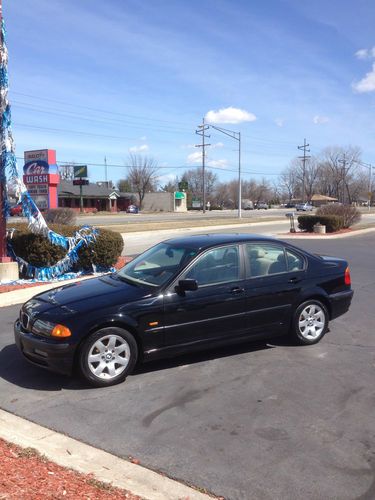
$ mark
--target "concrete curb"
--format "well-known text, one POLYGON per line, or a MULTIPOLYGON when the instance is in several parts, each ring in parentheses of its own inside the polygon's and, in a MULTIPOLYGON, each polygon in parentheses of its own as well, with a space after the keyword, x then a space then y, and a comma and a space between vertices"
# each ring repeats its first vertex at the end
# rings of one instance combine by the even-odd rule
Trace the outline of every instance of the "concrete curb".
POLYGON ((212 500, 211 496, 202 493, 190 487, 138 465, 129 462, 106 452, 80 442, 76 440, 43 427, 4 411, 0 409, 0 438, 22 447, 32 447, 52 461, 62 466, 70 468, 85 474, 93 474, 99 480, 129 491, 147 500, 179 500, 183 499, 196 500, 212 500))
POLYGON ((304 233, 290 233, 282 234, 280 233, 276 236, 281 239, 283 238, 288 239, 292 238, 297 240, 304 239, 308 239, 312 240, 319 239, 340 239, 350 237, 358 236, 369 233, 375 231, 375 226, 374 228, 370 228, 355 230, 351 232, 339 234, 318 234, 310 233, 305 235, 304 233))

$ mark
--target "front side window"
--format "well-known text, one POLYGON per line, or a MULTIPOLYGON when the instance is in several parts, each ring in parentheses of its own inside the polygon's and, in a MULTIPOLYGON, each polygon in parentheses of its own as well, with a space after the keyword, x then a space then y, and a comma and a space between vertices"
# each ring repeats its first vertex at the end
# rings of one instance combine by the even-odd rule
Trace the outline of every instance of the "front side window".
POLYGON ((193 249, 184 247, 178 247, 164 243, 160 243, 140 255, 125 266, 117 273, 119 277, 132 282, 136 282, 156 287, 164 284, 185 266, 196 255, 197 251, 193 249))
POLYGON ((231 245, 210 250, 204 253, 188 271, 183 278, 196 279, 199 285, 207 285, 225 282, 235 281, 240 278, 239 249, 237 245, 231 245))

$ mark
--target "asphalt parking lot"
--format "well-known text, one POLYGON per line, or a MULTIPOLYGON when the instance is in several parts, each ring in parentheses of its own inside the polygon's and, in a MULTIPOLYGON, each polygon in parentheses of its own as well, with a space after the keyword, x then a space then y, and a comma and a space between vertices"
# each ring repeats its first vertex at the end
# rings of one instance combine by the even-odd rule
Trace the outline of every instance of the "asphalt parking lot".
POLYGON ((137 370, 124 384, 105 389, 90 389, 77 381, 45 372, 26 363, 18 353, 13 343, 12 328, 19 306, 0 309, 0 404, 1 408, 123 457, 136 457, 142 464, 230 499, 375 499, 375 318, 374 295, 375 273, 374 260, 375 234, 336 240, 292 241, 310 251, 345 257, 350 262, 355 293, 351 309, 348 314, 332 322, 331 330, 318 345, 307 347, 294 346, 284 339, 270 343, 246 344, 149 364, 137 370))

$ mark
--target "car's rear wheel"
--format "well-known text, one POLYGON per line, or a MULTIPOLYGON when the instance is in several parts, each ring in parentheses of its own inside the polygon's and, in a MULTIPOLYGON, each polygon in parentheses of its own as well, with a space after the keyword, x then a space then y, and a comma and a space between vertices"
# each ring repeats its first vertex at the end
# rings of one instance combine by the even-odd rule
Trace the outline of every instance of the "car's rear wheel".
POLYGON ((299 305, 295 312, 293 324, 293 334, 299 343, 309 345, 319 342, 326 332, 328 327, 328 312, 324 304, 317 300, 308 300, 299 305))
POLYGON ((137 360, 138 354, 137 344, 132 334, 123 329, 115 327, 108 327, 100 330, 89 336, 84 342, 79 352, 79 366, 82 376, 92 385, 98 387, 103 387, 113 385, 124 381, 126 377, 133 369, 137 360))

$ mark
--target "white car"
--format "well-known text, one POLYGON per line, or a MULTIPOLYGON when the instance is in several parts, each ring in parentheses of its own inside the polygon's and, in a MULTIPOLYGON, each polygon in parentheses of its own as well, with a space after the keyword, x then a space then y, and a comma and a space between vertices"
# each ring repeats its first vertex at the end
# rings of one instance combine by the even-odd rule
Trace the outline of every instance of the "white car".
POLYGON ((297 203, 295 207, 297 211, 303 211, 307 212, 308 211, 312 211, 314 207, 309 203, 307 201, 306 203, 298 204, 297 203))

